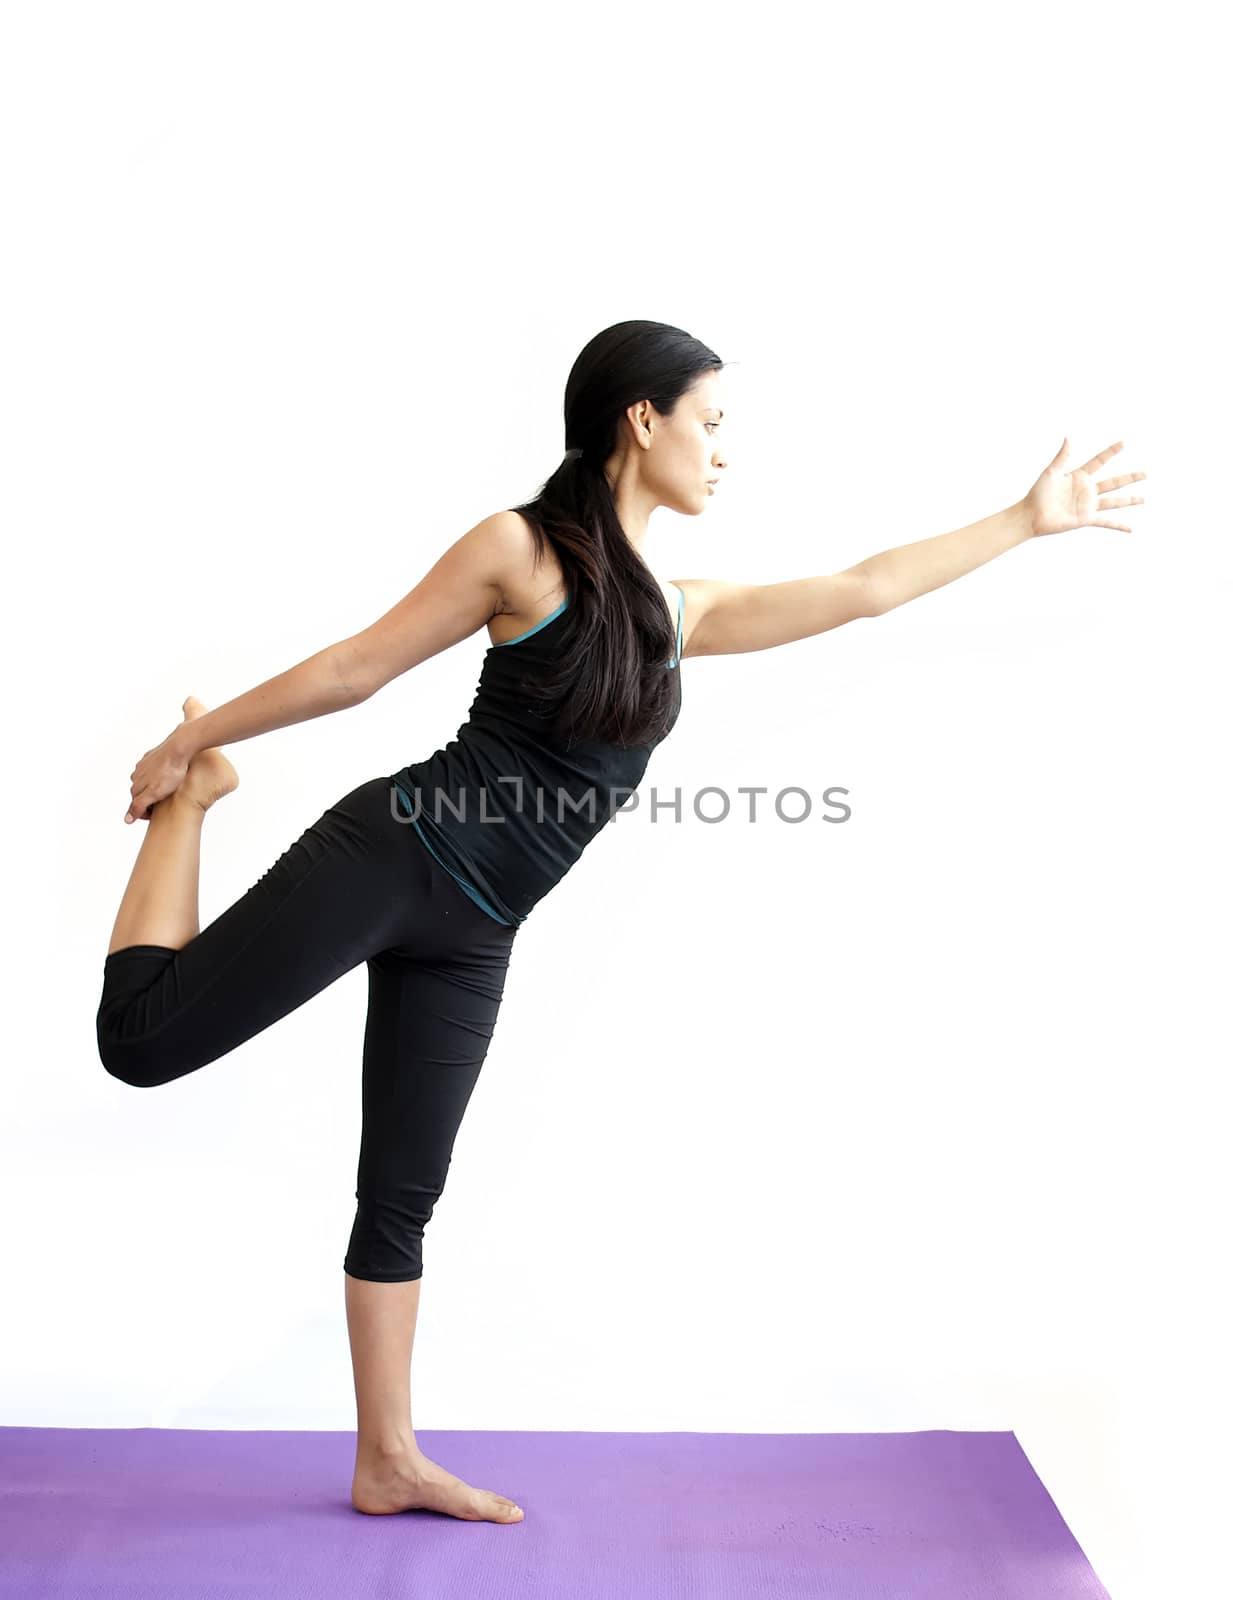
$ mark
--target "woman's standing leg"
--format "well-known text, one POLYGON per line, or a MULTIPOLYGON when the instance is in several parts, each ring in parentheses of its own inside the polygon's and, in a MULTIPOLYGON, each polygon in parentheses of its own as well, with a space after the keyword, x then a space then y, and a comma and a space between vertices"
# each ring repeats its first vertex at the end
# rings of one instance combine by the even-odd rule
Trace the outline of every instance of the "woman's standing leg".
POLYGON ((415 1436, 410 1408, 410 1367, 419 1302, 424 1229, 443 1190, 458 1130, 491 1043, 514 935, 477 908, 423 851, 423 880, 416 900, 428 912, 412 943, 371 957, 363 1075, 363 1128, 357 1178, 357 1210, 344 1266, 346 1299, 357 1407, 357 1448, 352 1500, 357 1510, 380 1513, 423 1507, 471 1520, 519 1521, 522 1513, 509 1497, 473 1487, 423 1455, 415 1436))

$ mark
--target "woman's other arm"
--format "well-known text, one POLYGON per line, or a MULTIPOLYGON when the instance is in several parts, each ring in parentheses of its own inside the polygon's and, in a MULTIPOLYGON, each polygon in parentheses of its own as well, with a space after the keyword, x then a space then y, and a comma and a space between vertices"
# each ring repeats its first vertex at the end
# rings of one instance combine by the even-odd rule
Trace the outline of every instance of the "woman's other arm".
POLYGON ((421 581, 403 599, 363 631, 331 645, 280 674, 176 729, 171 737, 187 761, 201 749, 230 744, 363 703, 395 677, 474 633, 501 607, 509 564, 523 554, 529 536, 521 519, 502 511, 484 519, 447 549, 421 581))

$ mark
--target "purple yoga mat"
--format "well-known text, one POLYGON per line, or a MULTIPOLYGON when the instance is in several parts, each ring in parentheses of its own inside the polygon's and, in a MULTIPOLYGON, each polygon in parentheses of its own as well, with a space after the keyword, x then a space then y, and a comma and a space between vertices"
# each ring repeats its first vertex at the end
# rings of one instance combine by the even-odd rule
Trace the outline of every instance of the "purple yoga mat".
POLYGON ((416 1431, 424 1453, 473 1484, 510 1496, 525 1510, 520 1524, 476 1523, 424 1511, 367 1517, 349 1505, 355 1436, 348 1432, 0 1427, 0 1593, 8 1600, 134 1600, 221 1600, 372 1596, 426 1600, 676 1600, 797 1600, 1109 1600, 1012 1432, 933 1431, 878 1434, 781 1434, 416 1431))

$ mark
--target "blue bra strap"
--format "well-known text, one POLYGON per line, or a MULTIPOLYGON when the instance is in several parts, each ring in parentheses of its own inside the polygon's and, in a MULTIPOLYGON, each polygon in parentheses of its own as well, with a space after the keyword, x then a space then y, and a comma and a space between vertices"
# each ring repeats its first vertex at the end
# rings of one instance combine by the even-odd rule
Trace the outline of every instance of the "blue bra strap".
POLYGON ((674 658, 667 663, 667 667, 673 667, 678 665, 680 659, 683 639, 683 625, 684 595, 679 586, 675 586, 678 592, 678 617, 676 651, 674 658))
POLYGON ((565 610, 569 603, 568 596, 544 619, 522 634, 513 639, 499 642, 493 648, 501 648, 518 643, 536 633, 553 621, 565 610))
MULTIPOLYGON (((510 640, 500 642, 492 648, 501 648, 518 643, 536 633, 553 621, 567 608, 569 601, 568 596, 550 614, 524 633, 510 640)), ((676 649, 676 655, 667 665, 674 666, 680 658, 683 641, 684 594, 680 587, 674 585, 678 593, 678 615, 676 649)))

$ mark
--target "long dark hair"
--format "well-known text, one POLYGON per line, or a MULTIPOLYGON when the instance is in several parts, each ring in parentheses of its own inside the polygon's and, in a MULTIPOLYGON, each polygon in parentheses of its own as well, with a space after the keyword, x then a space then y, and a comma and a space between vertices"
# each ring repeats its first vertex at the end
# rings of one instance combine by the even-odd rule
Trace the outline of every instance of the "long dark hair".
POLYGON ((599 740, 627 747, 645 747, 661 738, 670 717, 672 682, 663 665, 676 655, 676 617, 667 610, 663 590, 622 528, 603 466, 618 444, 618 429, 626 408, 645 399, 669 417, 683 394, 705 373, 725 366, 715 352, 680 328, 653 321, 631 320, 614 324, 591 339, 576 358, 567 380, 564 403, 566 457, 532 500, 514 507, 532 526, 538 564, 549 544, 560 563, 569 600, 561 630, 562 655, 555 669, 524 685, 554 730, 564 740, 599 740))

